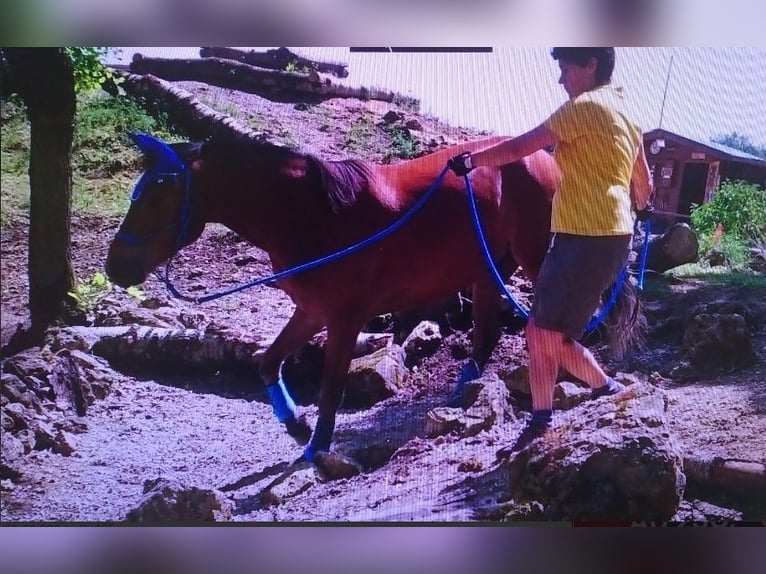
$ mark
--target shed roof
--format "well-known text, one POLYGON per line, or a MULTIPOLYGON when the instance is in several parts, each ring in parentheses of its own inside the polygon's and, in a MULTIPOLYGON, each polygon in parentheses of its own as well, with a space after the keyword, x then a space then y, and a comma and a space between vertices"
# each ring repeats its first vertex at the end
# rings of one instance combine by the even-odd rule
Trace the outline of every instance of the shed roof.
POLYGON ((715 152, 720 155, 724 155, 728 160, 741 162, 766 167, 766 159, 748 153, 722 144, 709 141, 702 141, 662 129, 658 128, 644 133, 644 138, 651 139, 658 137, 671 137, 680 140, 684 140, 687 144, 705 148, 715 152))

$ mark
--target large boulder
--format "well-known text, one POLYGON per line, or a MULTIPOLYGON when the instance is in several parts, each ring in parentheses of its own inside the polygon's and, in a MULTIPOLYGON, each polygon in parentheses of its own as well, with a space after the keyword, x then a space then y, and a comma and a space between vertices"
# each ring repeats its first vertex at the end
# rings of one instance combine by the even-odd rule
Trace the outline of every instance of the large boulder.
POLYGON ((350 365, 342 407, 352 409, 368 408, 376 403, 397 394, 408 382, 409 372, 404 362, 404 353, 402 347, 398 345, 392 344, 368 355, 363 356, 353 360, 350 365))
POLYGON ((682 344, 683 358, 696 368, 705 370, 738 367, 752 364, 757 358, 752 342, 751 335, 744 316, 738 313, 701 313, 694 317, 684 334, 682 344))
POLYGON ((556 414, 552 427, 541 437, 532 442, 507 463, 509 495, 518 504, 538 502, 543 509, 540 518, 547 520, 581 520, 585 521, 632 520, 669 520, 675 515, 682 497, 686 480, 683 471, 683 458, 665 425, 666 400, 663 392, 648 383, 639 383, 616 395, 583 404, 572 410, 556 414))
POLYGON ((512 404, 509 400, 509 393, 504 382, 493 372, 467 384, 465 391, 468 408, 439 407, 427 412, 425 434, 430 438, 455 432, 461 436, 474 436, 484 430, 490 429, 493 425, 516 419, 512 404))
POLYGON ((147 480, 144 484, 144 495, 136 508, 127 513, 126 521, 131 522, 211 522, 231 520, 233 507, 232 503, 218 491, 193 487, 188 487, 178 482, 162 478, 147 480))

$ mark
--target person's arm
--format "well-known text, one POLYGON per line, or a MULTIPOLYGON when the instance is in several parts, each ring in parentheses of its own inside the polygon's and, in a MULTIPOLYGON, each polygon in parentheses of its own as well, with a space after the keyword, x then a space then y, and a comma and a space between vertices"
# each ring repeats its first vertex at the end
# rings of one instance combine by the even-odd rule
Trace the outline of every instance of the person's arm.
POLYGON ((644 149, 643 140, 640 144, 638 154, 633 166, 630 190, 634 208, 638 211, 642 211, 652 204, 653 185, 650 171, 644 149))
POLYGON ((541 125, 515 138, 509 139, 500 143, 472 154, 473 167, 484 166, 499 167, 516 161, 546 147, 557 144, 559 140, 558 136, 542 123, 541 125))
POLYGON ((515 138, 510 139, 473 153, 465 152, 451 159, 449 165, 457 175, 461 176, 466 174, 476 167, 484 166, 499 167, 516 161, 546 147, 557 144, 560 140, 558 136, 545 125, 545 123, 515 138))

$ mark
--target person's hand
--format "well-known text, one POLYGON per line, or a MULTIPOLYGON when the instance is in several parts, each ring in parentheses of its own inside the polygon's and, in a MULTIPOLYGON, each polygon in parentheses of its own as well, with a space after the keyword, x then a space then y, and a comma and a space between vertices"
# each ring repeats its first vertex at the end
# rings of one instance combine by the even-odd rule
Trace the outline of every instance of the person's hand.
POLYGON ((640 210, 636 210, 636 219, 641 222, 645 222, 650 219, 654 212, 654 207, 652 204, 648 204, 644 208, 640 210))
POLYGON ((466 175, 474 169, 471 153, 467 151, 453 157, 448 161, 447 165, 457 176, 461 177, 466 175))

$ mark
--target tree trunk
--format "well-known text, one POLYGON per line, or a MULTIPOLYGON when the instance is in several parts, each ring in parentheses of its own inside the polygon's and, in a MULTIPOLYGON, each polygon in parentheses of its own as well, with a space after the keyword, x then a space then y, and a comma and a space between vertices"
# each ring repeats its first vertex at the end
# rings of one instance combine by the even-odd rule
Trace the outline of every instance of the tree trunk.
POLYGON ((230 48, 202 47, 200 53, 201 58, 213 57, 239 61, 254 66, 279 70, 285 70, 291 63, 298 69, 302 68, 315 70, 319 72, 330 73, 340 78, 348 77, 348 68, 345 64, 333 62, 316 61, 302 57, 286 48, 271 49, 264 52, 257 52, 253 50, 245 51, 230 48))
POLYGON ((199 59, 148 58, 136 53, 128 70, 135 74, 150 74, 171 82, 186 81, 194 81, 255 94, 275 102, 293 102, 320 101, 331 98, 351 98, 392 102, 399 102, 414 106, 420 105, 416 99, 389 91, 374 88, 358 87, 336 84, 327 76, 322 76, 313 70, 308 73, 300 73, 265 69, 232 60, 211 57, 199 59))
MULTIPOLYGON (((698 243, 696 235, 692 229, 685 223, 679 223, 674 225, 662 235, 650 236, 646 261, 646 269, 657 273, 661 273, 678 266, 698 260, 698 243)), ((639 257, 638 262, 643 253, 644 245, 644 236, 635 249, 639 257)))
POLYGON ((121 85, 128 95, 148 104, 151 109, 156 108, 167 114, 172 123, 192 138, 203 140, 207 138, 243 139, 257 141, 266 141, 263 135, 240 125, 231 117, 207 107, 195 98, 193 94, 152 75, 139 75, 122 72, 114 72, 125 80, 121 85))
POLYGON ((70 249, 71 194, 72 190, 71 161, 75 111, 76 107, 74 75, 71 61, 62 48, 5 48, 4 53, 15 86, 26 105, 31 131, 29 170, 30 184, 30 221, 28 267, 31 328, 30 334, 33 339, 41 338, 48 326, 60 317, 67 294, 73 290, 74 280, 70 249))

